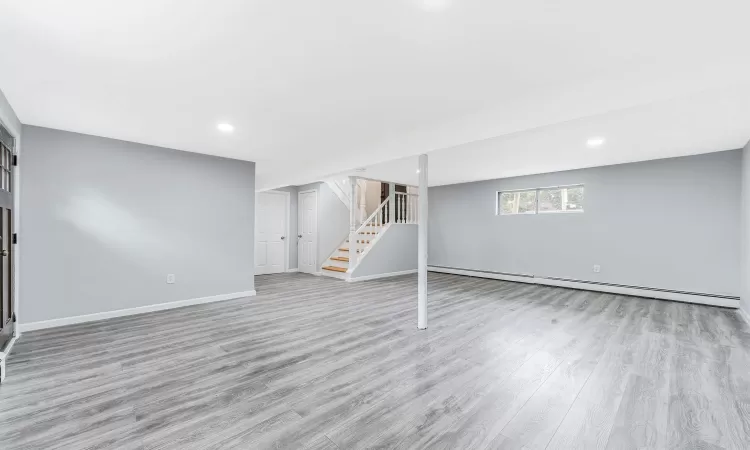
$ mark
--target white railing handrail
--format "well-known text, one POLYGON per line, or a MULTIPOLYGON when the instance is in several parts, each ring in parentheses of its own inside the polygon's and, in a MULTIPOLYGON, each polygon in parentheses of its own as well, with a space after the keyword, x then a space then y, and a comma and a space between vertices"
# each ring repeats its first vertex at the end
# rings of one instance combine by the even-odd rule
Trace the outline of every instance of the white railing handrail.
POLYGON ((358 234, 366 228, 374 218, 378 217, 377 216, 388 202, 389 202, 390 198, 386 198, 370 216, 364 221, 362 223, 359 228, 355 232, 355 234, 358 234))
POLYGON ((385 225, 398 224, 405 224, 416 225, 418 221, 418 194, 399 192, 391 192, 391 195, 382 202, 355 230, 353 220, 352 220, 349 238, 349 268, 347 272, 351 273, 379 237, 386 230, 385 225))
POLYGON ((393 213, 393 223, 404 224, 418 224, 418 209, 419 195, 415 193, 397 192, 394 198, 393 213))

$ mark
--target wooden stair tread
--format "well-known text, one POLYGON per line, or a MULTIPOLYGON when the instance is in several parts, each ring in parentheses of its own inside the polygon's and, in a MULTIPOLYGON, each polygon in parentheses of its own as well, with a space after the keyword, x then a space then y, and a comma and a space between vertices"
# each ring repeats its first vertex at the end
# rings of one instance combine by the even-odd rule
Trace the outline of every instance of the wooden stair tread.
POLYGON ((348 257, 344 257, 336 256, 337 257, 332 257, 329 259, 336 261, 350 262, 348 257))
POLYGON ((347 272, 347 268, 332 266, 323 266, 322 269, 325 270, 333 271, 343 273, 347 272))

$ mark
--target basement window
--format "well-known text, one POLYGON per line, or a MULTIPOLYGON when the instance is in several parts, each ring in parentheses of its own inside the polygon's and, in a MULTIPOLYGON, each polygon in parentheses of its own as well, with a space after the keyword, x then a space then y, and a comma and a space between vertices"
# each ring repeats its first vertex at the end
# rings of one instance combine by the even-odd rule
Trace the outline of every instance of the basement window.
POLYGON ((14 143, 15 143, 14 139, 6 129, 0 124, 0 189, 9 192, 12 190, 12 172, 14 143))
POLYGON ((584 190, 584 185, 571 185, 569 186, 562 186, 498 192, 497 205, 497 215, 535 214, 577 212, 583 212, 584 190))
POLYGON ((530 214, 536 214, 537 194, 537 190, 523 190, 519 191, 499 192, 499 210, 501 215, 530 214))
POLYGON ((576 186, 571 186, 548 188, 543 188, 538 190, 538 213, 544 213, 569 212, 583 212, 583 197, 584 189, 582 185, 576 186))

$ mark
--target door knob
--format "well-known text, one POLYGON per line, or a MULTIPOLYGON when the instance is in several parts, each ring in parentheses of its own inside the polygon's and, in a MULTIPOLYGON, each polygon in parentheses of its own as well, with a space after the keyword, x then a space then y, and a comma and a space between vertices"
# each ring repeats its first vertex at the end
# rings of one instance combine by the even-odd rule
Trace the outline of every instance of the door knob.
POLYGON ((298 238, 302 238, 303 236, 304 235, 300 234, 299 233, 298 238))
POLYGON ((8 251, 5 249, 3 249, 0 253, 3 257, 7 257, 8 255, 8 251))
POLYGON ((285 236, 281 236, 281 240, 285 240, 285 236))

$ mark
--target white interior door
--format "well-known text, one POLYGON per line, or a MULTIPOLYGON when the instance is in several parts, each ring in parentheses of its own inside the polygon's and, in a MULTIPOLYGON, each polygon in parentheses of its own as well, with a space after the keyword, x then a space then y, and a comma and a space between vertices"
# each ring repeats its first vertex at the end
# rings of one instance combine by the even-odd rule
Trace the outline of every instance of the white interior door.
POLYGON ((286 268, 288 217, 287 194, 269 191, 258 194, 256 202, 256 244, 255 248, 256 262, 256 274, 268 274, 285 272, 286 268))
POLYGON ((299 192, 298 230, 299 238, 298 261, 299 272, 313 273, 317 272, 317 263, 316 259, 317 251, 317 214, 318 210, 317 205, 317 191, 299 192))

